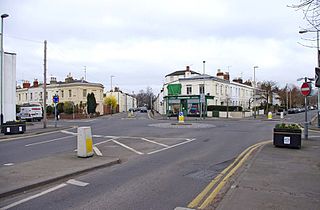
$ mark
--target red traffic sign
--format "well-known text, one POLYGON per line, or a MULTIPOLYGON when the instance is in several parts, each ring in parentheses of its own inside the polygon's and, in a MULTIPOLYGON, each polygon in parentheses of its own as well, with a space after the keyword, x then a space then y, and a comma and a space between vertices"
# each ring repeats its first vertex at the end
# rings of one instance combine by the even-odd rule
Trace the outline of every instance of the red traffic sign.
POLYGON ((311 86, 308 82, 304 82, 301 87, 301 93, 305 96, 309 96, 311 92, 311 86))

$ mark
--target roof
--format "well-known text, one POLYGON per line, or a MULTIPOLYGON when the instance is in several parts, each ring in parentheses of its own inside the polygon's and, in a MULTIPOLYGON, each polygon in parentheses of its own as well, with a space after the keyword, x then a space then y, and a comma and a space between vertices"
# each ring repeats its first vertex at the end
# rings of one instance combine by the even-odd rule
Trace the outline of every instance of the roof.
MULTIPOLYGON (((170 76, 174 76, 185 75, 185 73, 187 70, 178 70, 180 71, 176 71, 165 76, 165 77, 170 76)), ((189 70, 191 73, 192 74, 196 74, 200 75, 200 73, 190 70, 189 70)))

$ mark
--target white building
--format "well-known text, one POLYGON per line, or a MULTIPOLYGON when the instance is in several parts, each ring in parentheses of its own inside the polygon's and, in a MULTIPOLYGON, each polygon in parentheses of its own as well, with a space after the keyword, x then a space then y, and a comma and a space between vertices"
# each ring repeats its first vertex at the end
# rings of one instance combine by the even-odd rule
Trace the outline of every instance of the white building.
POLYGON ((205 113, 208 106, 212 105, 221 106, 237 106, 242 107, 243 110, 249 110, 252 106, 254 92, 254 88, 248 84, 243 84, 241 79, 230 81, 229 75, 228 73, 224 73, 219 70, 218 69, 217 76, 205 75, 193 71, 187 66, 185 70, 176 71, 165 76, 165 85, 164 83, 162 100, 160 95, 156 100, 155 106, 158 110, 159 113, 176 113, 180 111, 185 112, 185 115, 199 114, 202 108, 205 113), (205 105, 202 107, 200 106, 201 102, 205 105), (160 105, 163 104, 163 107, 160 105))
POLYGON ((106 97, 113 96, 115 97, 117 101, 117 105, 119 106, 119 112, 126 112, 130 110, 132 108, 137 108, 137 99, 133 96, 127 93, 122 92, 117 86, 116 88, 115 86, 114 91, 110 91, 106 92, 106 97))

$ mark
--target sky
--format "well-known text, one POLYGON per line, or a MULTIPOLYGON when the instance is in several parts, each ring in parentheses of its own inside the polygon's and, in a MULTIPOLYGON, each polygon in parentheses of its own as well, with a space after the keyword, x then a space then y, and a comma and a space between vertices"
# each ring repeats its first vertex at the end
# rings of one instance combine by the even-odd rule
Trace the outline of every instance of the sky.
POLYGON ((304 47, 303 45, 316 45, 314 38, 316 34, 312 33, 302 35, 297 32, 307 26, 301 12, 287 6, 297 4, 301 0, 270 0, 266 1, 244 0, 114 0, 0 0, 0 14, 10 14, 4 21, 4 51, 17 54, 16 76, 18 85, 24 80, 32 81, 36 78, 43 82, 43 68, 44 40, 48 40, 47 51, 48 77, 55 76, 59 81, 63 80, 70 72, 76 80, 86 76, 87 81, 100 83, 104 85, 106 91, 110 89, 111 75, 113 85, 128 93, 136 93, 150 86, 156 95, 163 86, 165 75, 178 70, 182 70, 189 66, 192 70, 203 73, 203 61, 205 61, 205 74, 216 75, 218 69, 229 72, 231 79, 242 76, 243 80, 253 80, 254 66, 258 66, 255 73, 257 81, 275 81, 280 87, 284 87, 287 83, 300 86, 301 82, 297 82, 297 78, 306 77, 314 77, 314 68, 317 64, 316 48, 304 47))

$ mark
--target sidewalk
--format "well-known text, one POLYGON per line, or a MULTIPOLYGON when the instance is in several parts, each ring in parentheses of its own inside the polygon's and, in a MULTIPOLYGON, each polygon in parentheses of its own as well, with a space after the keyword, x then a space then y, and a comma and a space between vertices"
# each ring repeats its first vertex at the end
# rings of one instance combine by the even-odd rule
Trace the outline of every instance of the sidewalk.
POLYGON ((25 162, 10 166, 1 167, 0 174, 0 198, 1 198, 17 193, 23 192, 45 184, 51 183, 60 180, 69 178, 76 175, 96 169, 120 163, 120 161, 118 158, 103 156, 99 156, 95 155, 89 158, 78 158, 76 152, 68 152, 70 153, 65 153, 31 161, 25 162))
POLYGON ((235 209, 239 210, 256 209, 316 209, 320 209, 320 138, 314 138, 310 140, 303 140, 301 149, 276 148, 271 144, 267 144, 258 152, 255 155, 237 175, 231 180, 226 193, 224 196, 220 195, 221 201, 214 204, 208 209, 215 209, 216 205, 218 210, 224 210, 235 209))
POLYGON ((52 132, 60 130, 72 128, 71 126, 60 126, 54 127, 54 125, 47 125, 47 127, 45 128, 43 128, 43 124, 41 123, 27 123, 26 131, 22 134, 9 135, 5 135, 2 133, 0 133, 0 140, 4 139, 17 138, 24 137, 32 135, 40 134, 45 133, 52 132))

